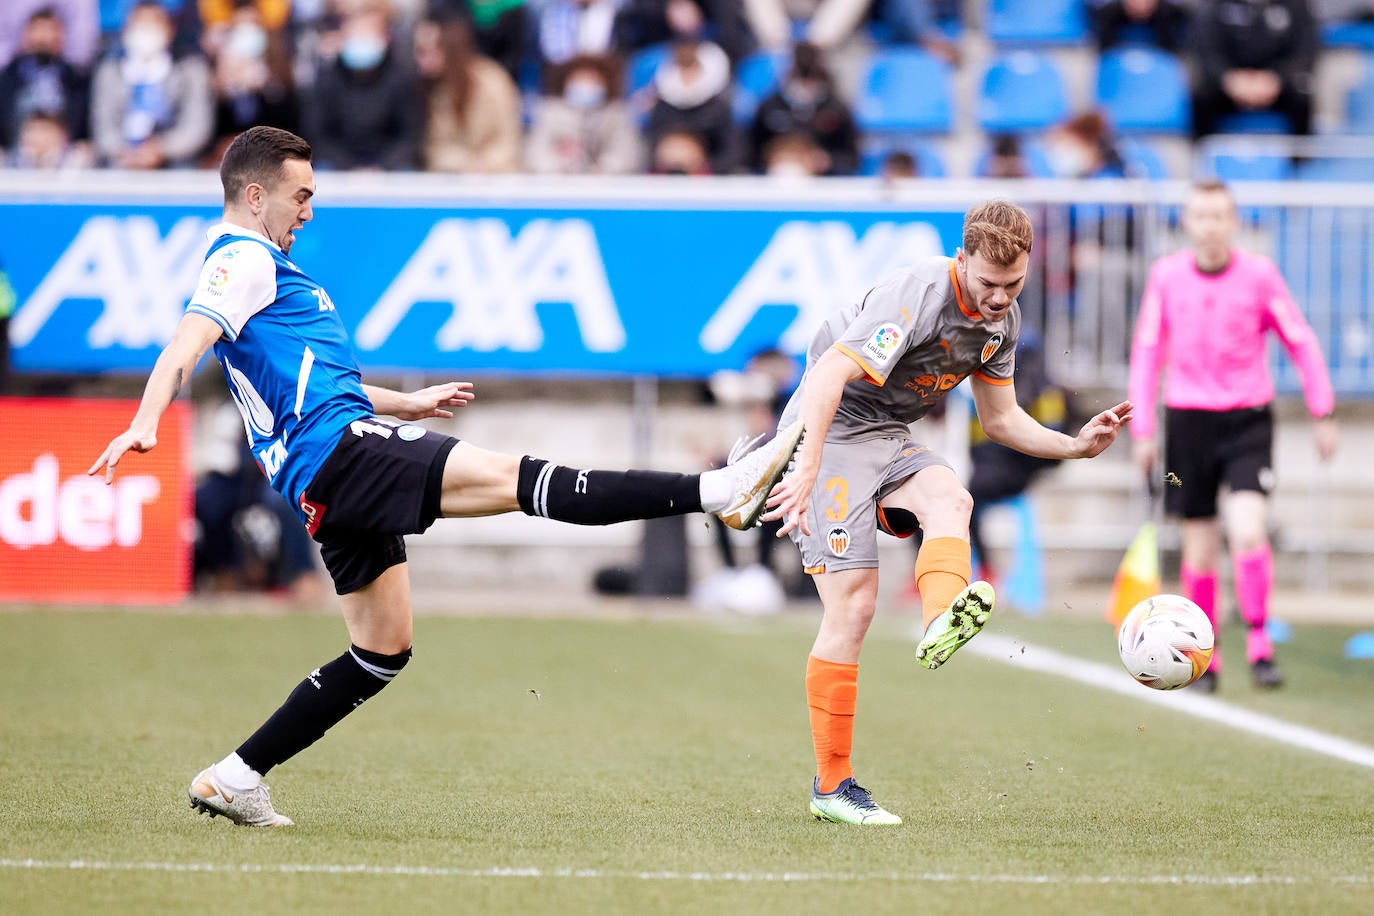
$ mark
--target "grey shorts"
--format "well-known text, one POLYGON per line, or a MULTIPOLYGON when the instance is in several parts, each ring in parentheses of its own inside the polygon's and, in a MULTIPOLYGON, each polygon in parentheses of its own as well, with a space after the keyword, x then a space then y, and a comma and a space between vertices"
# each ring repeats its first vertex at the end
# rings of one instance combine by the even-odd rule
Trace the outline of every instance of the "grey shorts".
POLYGON ((934 466, 950 467, 949 463, 937 453, 906 438, 885 438, 858 442, 826 442, 809 510, 810 536, 795 528, 789 535, 800 549, 806 572, 816 573, 878 566, 877 534, 880 526, 878 501, 888 495, 918 471, 934 466))

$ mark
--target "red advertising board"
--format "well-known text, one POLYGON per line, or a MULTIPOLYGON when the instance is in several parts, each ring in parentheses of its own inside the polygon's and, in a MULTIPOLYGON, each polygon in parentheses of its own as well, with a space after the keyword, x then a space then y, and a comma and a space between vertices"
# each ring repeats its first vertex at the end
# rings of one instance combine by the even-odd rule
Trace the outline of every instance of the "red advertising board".
POLYGON ((0 601, 127 603, 173 603, 188 593, 191 570, 192 495, 188 454, 190 421, 184 405, 174 403, 159 423, 157 447, 147 454, 128 453, 120 460, 114 484, 106 485, 103 473, 90 478, 86 472, 111 440, 126 428, 138 405, 133 400, 101 400, 0 398, 0 601))

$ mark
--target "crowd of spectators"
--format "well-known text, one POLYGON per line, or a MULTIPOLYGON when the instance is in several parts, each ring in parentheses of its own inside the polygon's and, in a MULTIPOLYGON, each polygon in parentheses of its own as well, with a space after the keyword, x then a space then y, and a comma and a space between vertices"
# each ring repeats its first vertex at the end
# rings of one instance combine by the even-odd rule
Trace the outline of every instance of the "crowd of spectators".
MULTIPOLYGON (((960 13, 958 0, 6 0, 0 7, 0 147, 5 165, 22 168, 88 166, 145 169, 213 166, 230 138, 255 123, 298 131, 313 144, 319 169, 418 170, 472 173, 626 174, 630 173, 850 175, 860 170, 861 132, 852 113, 855 75, 877 34, 884 42, 918 45, 958 66, 959 46, 948 26, 960 13), (778 87, 742 119, 733 100, 740 61, 760 51, 791 55, 778 87), (633 87, 626 65, 655 46, 666 50, 644 86, 633 87)), ((1092 35, 1099 49, 1142 42, 1185 57, 1194 69, 1193 134, 1202 137, 1237 112, 1269 111, 1285 118, 1292 133, 1310 132, 1319 16, 1374 17, 1370 0, 1094 0, 1089 6, 1092 35)), ((1046 138, 1057 174, 1113 174, 1120 171, 1109 124, 1093 112, 1078 113, 1046 138)), ((1015 137, 997 137, 980 170, 986 175, 1030 174, 1015 137)), ((919 173, 919 162, 904 152, 881 167, 889 175, 919 173)))

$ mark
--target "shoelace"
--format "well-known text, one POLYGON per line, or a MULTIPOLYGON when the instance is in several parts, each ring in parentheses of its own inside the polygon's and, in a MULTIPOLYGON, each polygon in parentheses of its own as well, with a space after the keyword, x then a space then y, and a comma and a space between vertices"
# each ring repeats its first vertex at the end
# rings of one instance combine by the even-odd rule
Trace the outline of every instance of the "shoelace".
POLYGON ((853 781, 841 795, 858 807, 867 810, 877 810, 878 807, 871 797, 871 793, 853 781))

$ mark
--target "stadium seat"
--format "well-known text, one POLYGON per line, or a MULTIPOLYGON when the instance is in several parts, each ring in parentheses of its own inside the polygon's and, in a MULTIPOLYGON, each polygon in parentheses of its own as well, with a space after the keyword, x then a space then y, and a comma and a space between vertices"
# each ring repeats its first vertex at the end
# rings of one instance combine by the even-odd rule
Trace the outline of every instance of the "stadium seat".
POLYGON ((1278 112, 1269 111, 1247 111, 1228 115, 1222 118, 1217 128, 1217 133, 1236 134, 1288 134, 1292 131, 1287 118, 1278 112))
POLYGON ((646 46, 632 53, 627 60, 625 95, 630 96, 649 87, 659 66, 667 59, 671 51, 671 47, 667 42, 646 46))
POLYGON ((1174 55, 1158 49, 1127 48, 1106 51, 1102 54, 1098 69, 1096 93, 1098 102, 1118 131, 1125 133, 1155 133, 1184 134, 1190 127, 1190 100, 1187 74, 1183 63, 1174 55))
POLYGON ((856 121, 862 130, 870 132, 891 133, 895 132, 946 133, 952 125, 952 112, 949 64, 915 47, 877 49, 869 59, 854 109, 856 121))
POLYGON ((943 178, 947 176, 947 169, 942 157, 934 145, 920 138, 913 137, 907 138, 883 138, 881 142, 873 143, 865 142, 861 152, 859 171, 860 176, 875 176, 880 173, 882 163, 886 156, 893 152, 908 152, 916 159, 918 178, 943 178))
POLYGON ((991 41, 1001 44, 1073 44, 1083 42, 1088 38, 1087 18, 1084 0, 986 0, 984 12, 985 32, 991 41))
POLYGON ((760 103, 777 89, 791 64, 790 55, 785 52, 757 52, 742 59, 736 70, 732 107, 735 123, 746 124, 752 121, 754 114, 760 103))
POLYGON ((1306 181, 1332 182, 1349 184, 1374 182, 1374 167, 1367 158, 1346 156, 1315 158, 1304 162, 1296 169, 1294 177, 1306 181))
POLYGON ((1364 75, 1361 81, 1349 90, 1346 97, 1347 106, 1345 128, 1347 132, 1359 134, 1374 134, 1374 54, 1366 56, 1364 63, 1364 75))
POLYGON ((1293 167, 1290 157, 1281 155, 1263 154, 1248 155, 1238 154, 1220 154, 1212 157, 1205 165, 1205 170, 1217 178, 1227 182, 1242 181, 1284 181, 1293 177, 1293 167))
POLYGON ((1117 145, 1125 165, 1127 177, 1155 180, 1170 178, 1169 170, 1157 149, 1144 139, 1139 137, 1127 137, 1120 140, 1117 145))
POLYGON ((1374 49, 1374 21, 1346 21, 1325 23, 1321 28, 1322 46, 1327 48, 1340 47, 1363 49, 1374 49))
POLYGON ((1067 117, 1069 109, 1063 79, 1053 61, 1045 54, 1022 50, 1000 56, 992 61, 984 75, 977 105, 977 118, 982 130, 992 133, 1014 133, 1047 129, 1067 117))

